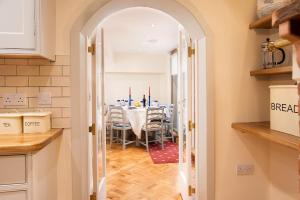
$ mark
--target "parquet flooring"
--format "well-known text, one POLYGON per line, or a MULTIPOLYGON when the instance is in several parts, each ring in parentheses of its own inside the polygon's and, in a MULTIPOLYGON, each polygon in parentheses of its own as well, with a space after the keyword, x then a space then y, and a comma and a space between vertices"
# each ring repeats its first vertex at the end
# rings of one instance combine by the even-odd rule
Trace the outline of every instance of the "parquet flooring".
POLYGON ((179 171, 178 164, 153 164, 149 153, 145 151, 145 148, 132 146, 128 146, 123 152, 120 145, 115 144, 110 150, 110 147, 107 148, 107 200, 174 200, 178 199, 179 192, 178 187, 179 171))

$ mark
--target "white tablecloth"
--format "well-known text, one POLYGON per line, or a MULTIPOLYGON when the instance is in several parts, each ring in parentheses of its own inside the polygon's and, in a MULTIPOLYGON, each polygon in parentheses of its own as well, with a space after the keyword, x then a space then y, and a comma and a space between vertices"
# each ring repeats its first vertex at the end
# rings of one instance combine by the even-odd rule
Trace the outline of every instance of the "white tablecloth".
POLYGON ((133 131, 136 136, 140 139, 141 138, 141 134, 142 128, 146 121, 146 109, 144 108, 128 109, 127 107, 123 107, 124 111, 125 111, 125 115, 127 119, 130 123, 133 131))
MULTIPOLYGON (((129 121, 131 125, 133 131, 136 136, 140 139, 141 137, 141 132, 143 127, 146 122, 146 114, 147 110, 148 109, 144 108, 128 109, 128 107, 123 107, 124 111, 125 111, 126 121, 129 121)), ((169 109, 165 108, 167 109, 164 109, 164 113, 166 114, 166 117, 170 117, 169 109)))

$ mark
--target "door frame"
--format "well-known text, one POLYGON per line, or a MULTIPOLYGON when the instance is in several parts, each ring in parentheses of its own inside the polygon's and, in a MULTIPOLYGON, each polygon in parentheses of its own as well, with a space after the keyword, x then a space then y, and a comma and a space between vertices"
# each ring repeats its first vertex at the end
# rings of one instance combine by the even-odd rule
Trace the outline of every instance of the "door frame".
POLYGON ((201 164, 201 168, 196 175, 201 182, 197 184, 196 195, 200 200, 214 200, 215 195, 214 144, 214 120, 213 115, 214 111, 213 96, 213 70, 207 66, 212 66, 212 56, 213 52, 210 48, 212 42, 209 36, 209 30, 204 21, 194 17, 191 11, 176 1, 172 0, 111 0, 105 4, 96 0, 91 5, 76 21, 73 26, 71 32, 71 80, 72 84, 71 89, 72 95, 71 99, 72 107, 72 136, 71 140, 72 156, 72 200, 84 200, 89 198, 88 167, 88 115, 88 105, 87 64, 87 37, 91 36, 100 23, 113 13, 127 8, 140 7, 147 7, 162 11, 175 18, 189 33, 191 38, 199 40, 199 48, 201 53, 197 54, 198 62, 198 78, 199 92, 197 98, 198 106, 198 112, 201 115, 196 123, 199 128, 199 133, 196 138, 199 145, 196 151, 196 160, 201 164))

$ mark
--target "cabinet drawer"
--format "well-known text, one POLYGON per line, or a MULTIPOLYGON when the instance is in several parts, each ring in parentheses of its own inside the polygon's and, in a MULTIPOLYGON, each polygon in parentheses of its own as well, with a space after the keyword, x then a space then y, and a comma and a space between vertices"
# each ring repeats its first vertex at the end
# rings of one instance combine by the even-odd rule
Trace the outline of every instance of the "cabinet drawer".
POLYGON ((16 191, 12 192, 0 192, 0 200, 27 200, 27 192, 25 191, 16 191))
POLYGON ((0 185, 9 184, 16 184, 25 183, 26 181, 26 159, 25 155, 18 155, 16 156, 0 156, 0 185))

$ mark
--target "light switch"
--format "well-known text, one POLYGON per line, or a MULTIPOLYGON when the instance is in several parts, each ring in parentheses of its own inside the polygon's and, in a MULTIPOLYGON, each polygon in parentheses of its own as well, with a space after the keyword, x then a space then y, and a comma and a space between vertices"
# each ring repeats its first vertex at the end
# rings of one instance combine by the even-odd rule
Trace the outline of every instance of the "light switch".
POLYGON ((253 175, 254 173, 254 165, 250 164, 241 164, 237 165, 236 169, 236 173, 238 176, 249 175, 253 175))
POLYGON ((52 103, 52 98, 51 100, 52 94, 49 92, 41 92, 40 94, 39 92, 38 99, 38 105, 51 105, 52 103))

